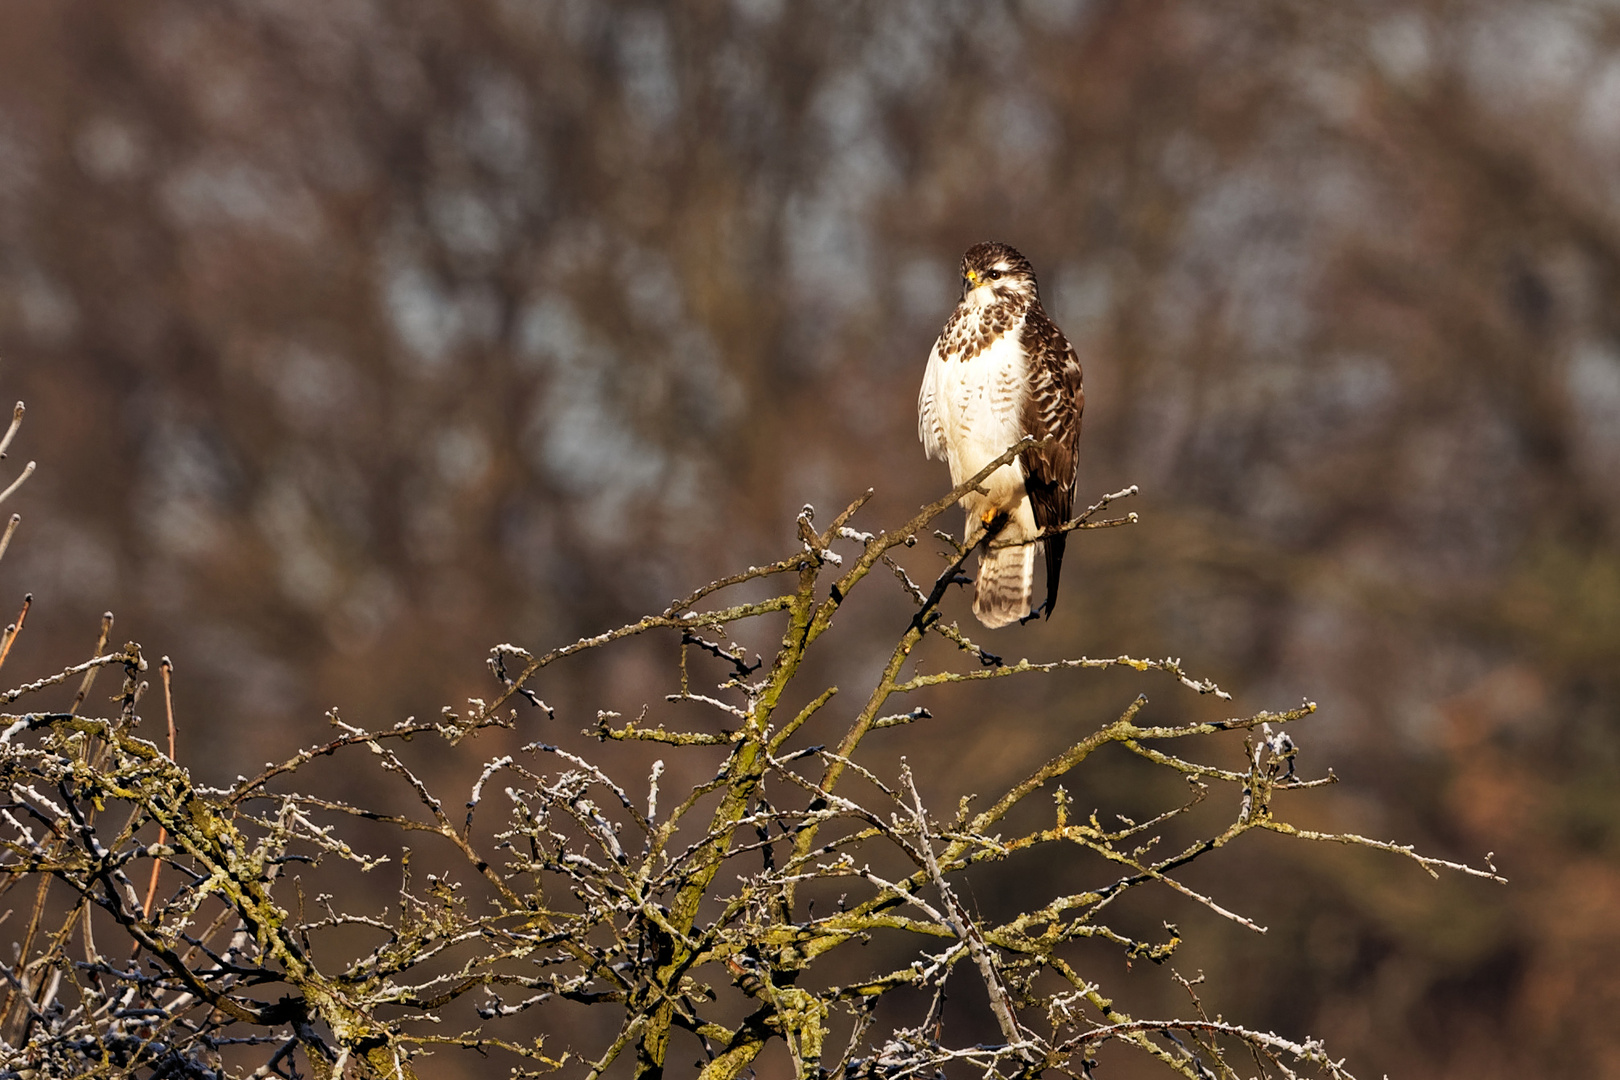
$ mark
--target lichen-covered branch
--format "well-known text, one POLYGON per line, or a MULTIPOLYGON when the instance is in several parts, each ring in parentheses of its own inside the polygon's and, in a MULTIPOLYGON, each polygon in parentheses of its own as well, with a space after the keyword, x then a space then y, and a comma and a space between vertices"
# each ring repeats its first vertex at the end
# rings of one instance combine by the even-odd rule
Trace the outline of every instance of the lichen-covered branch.
MULTIPOLYGON (((1182 930, 1139 937, 1118 915, 1139 889, 1165 889, 1190 909, 1264 932, 1249 918, 1179 876, 1252 830, 1391 851, 1432 872, 1496 875, 1361 835, 1308 830, 1289 823, 1286 803, 1333 779, 1328 771, 1305 778, 1298 727, 1315 705, 1207 722, 1143 721, 1147 698, 1136 695, 1015 784, 939 815, 908 768, 885 776, 866 752, 868 738, 908 739, 948 706, 893 708, 893 696, 1015 676, 1080 679, 1107 668, 1170 676, 1170 687, 1228 697, 1175 660, 1124 657, 1002 661, 939 616, 968 552, 953 544, 929 567, 932 521, 1023 444, 892 531, 852 528, 868 491, 818 531, 812 507, 798 515, 796 548, 781 560, 708 583, 657 614, 540 654, 506 643, 491 651, 494 693, 431 719, 372 729, 329 714, 333 735, 225 788, 207 788, 141 732, 144 656, 136 644, 106 652, 110 616, 92 658, 0 693, 7 704, 83 677, 73 709, 0 715, 0 893, 18 890, 19 950, 0 1004, 0 1075, 415 1077, 423 1054, 473 1051, 522 1072, 664 1076, 676 1051, 710 1080, 741 1077, 776 1040, 803 1077, 1087 1075, 1089 1055, 1105 1041, 1134 1048, 1182 1077, 1236 1076, 1225 1058, 1235 1048, 1280 1076, 1350 1077, 1320 1046, 1202 1015, 1148 1021, 1131 1016, 1085 972, 1083 943, 1104 941, 1125 957, 1163 963, 1178 951, 1182 930), (629 721, 607 711, 569 717, 543 702, 537 680, 567 658, 651 633, 668 638, 668 693, 629 721), (853 591, 891 581, 896 639, 873 685, 806 686, 806 660, 853 591), (1144 821, 1076 815, 1064 782, 1110 744, 1186 782, 1144 821), (995 1042, 972 1040, 943 1026, 943 986, 955 972, 978 983, 995 1042), (963 873, 1015 874, 1026 905, 1012 917, 988 918, 958 897, 963 873), (549 1004, 561 1000, 612 1014, 614 1033, 600 1042, 538 1037, 549 1004), (1058 894, 1011 855, 1039 848, 1089 868, 1091 882, 1058 894), (912 1025, 877 1030, 875 1003, 904 988, 934 1002, 912 1025), (322 762, 374 772, 400 795, 385 807, 364 804, 322 762), (121 667, 126 682, 113 716, 79 716, 92 675, 121 667), (629 741, 703 763, 674 774, 664 760, 621 776, 613 746, 629 741), (862 969, 851 948, 881 932, 911 943, 906 964, 862 969), (387 872, 400 880, 395 901, 379 909, 341 883, 387 872), (913 652, 929 633, 949 641, 958 667, 919 673, 913 652), (729 588, 779 583, 776 596, 703 609, 729 588), (776 645, 758 657, 736 644, 740 628, 763 621, 776 645), (361 820, 393 837, 392 847, 360 846, 350 828, 361 820), (504 753, 479 753, 481 732, 518 730, 504 753), (479 1023, 462 1028, 447 1019, 455 1002, 473 1002, 479 1023), (1170 825, 1197 821, 1197 839, 1167 843, 1170 825), (303 876, 318 864, 323 892, 307 890, 303 876), (448 789, 437 778, 458 766, 465 778, 448 789), (566 744, 571 728, 600 754, 566 744), (674 789, 671 774, 709 778, 674 789), (414 871, 429 853, 435 874, 414 871)), ((1103 498, 1062 529, 1077 530, 1125 490, 1103 498)))

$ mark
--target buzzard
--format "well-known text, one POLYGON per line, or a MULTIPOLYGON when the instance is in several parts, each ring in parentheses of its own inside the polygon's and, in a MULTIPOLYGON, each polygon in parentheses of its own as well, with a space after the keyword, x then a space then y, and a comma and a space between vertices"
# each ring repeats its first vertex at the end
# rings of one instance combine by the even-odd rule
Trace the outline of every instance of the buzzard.
POLYGON ((1032 266, 1022 254, 1004 243, 980 243, 962 257, 962 296, 931 351, 919 396, 919 436, 929 457, 947 461, 954 485, 968 479, 1026 435, 1049 441, 1027 450, 960 500, 967 513, 965 542, 972 547, 988 536, 993 542, 980 555, 973 612, 985 626, 997 627, 1030 617, 1035 553, 1044 546, 1046 561, 1045 615, 1053 610, 1067 534, 1041 535, 1068 520, 1072 509, 1083 404, 1082 368, 1074 349, 1042 309, 1032 266))

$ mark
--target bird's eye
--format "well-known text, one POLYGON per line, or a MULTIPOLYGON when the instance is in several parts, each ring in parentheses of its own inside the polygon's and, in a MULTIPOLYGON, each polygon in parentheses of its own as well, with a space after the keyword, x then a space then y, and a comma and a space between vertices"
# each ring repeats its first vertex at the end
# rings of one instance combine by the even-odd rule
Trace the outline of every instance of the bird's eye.
POLYGON ((989 272, 989 276, 993 279, 999 279, 1001 276, 1001 270, 993 269, 989 272))

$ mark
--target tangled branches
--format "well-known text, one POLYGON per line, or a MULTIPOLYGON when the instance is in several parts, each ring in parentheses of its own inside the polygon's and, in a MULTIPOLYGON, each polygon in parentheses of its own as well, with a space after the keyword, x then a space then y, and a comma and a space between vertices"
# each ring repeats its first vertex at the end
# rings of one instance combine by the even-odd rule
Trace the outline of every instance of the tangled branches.
MULTIPOLYGON (((938 606, 970 553, 950 541, 934 584, 920 588, 897 559, 966 488, 965 484, 892 531, 867 534, 849 527, 866 495, 818 531, 810 507, 798 517, 799 548, 782 560, 707 585, 658 614, 539 656, 506 644, 490 652, 497 692, 461 711, 372 731, 331 715, 335 736, 222 789, 203 786, 137 731, 146 660, 133 643, 90 660, 5 695, 6 702, 82 677, 72 710, 0 715, 0 890, 31 886, 33 901, 0 1013, 0 1076, 415 1076, 424 1055, 457 1047, 518 1062, 520 1070, 661 1077, 679 1039, 700 1055, 699 1075, 710 1080, 742 1076, 779 1040, 799 1077, 1089 1076, 1104 1042, 1133 1048, 1187 1078, 1236 1076, 1230 1054, 1270 1075, 1350 1076, 1323 1048, 1207 1016, 1141 1020, 1121 1010, 1074 956, 1081 942, 1102 941, 1129 958, 1165 961, 1181 940, 1172 926, 1157 940, 1130 934, 1112 914, 1140 886, 1163 886, 1231 921, 1257 926, 1179 880, 1181 869, 1252 830, 1388 850, 1436 870, 1495 876, 1368 838, 1298 829, 1281 815, 1276 797, 1332 781, 1299 777, 1289 726, 1316 706, 1178 726, 1144 723, 1142 696, 977 810, 969 798, 944 816, 928 808, 909 767, 885 777, 861 754, 872 732, 928 722, 927 708, 893 711, 892 701, 928 687, 1118 666, 1159 673, 1197 693, 1222 694, 1172 661, 1119 658, 1006 663, 942 620, 938 606), (540 739, 481 762, 464 798, 437 795, 406 746, 417 738, 465 748, 480 731, 554 726, 558 718, 529 684, 567 657, 659 632, 679 648, 678 683, 668 696, 720 722, 674 726, 598 713, 591 734, 709 761, 710 778, 665 792, 666 760, 632 785, 583 755, 540 739), (915 608, 877 678, 850 714, 829 707, 838 687, 805 688, 804 662, 850 595, 879 568, 890 570, 915 608), (1185 777, 1187 795, 1141 823, 1076 816, 1061 781, 1108 745, 1185 777), (1033 900, 1011 918, 985 916, 961 898, 966 871, 1028 875, 1011 857, 1032 850, 1097 859, 1105 870, 1087 889, 1033 900), (309 767, 329 757, 377 764, 406 797, 393 809, 309 788, 309 767), (375 873, 397 858, 398 897, 383 911, 354 910, 343 892, 306 894, 305 875, 342 881, 341 869, 375 873), (974 981, 999 1038, 966 1044, 943 1026, 944 985, 955 971, 974 981), (602 1042, 542 1037, 549 1005, 568 1002, 615 1018, 602 1042), (1160 851, 1167 824, 1199 805, 1230 807, 1219 831, 1160 851), (90 679, 105 666, 123 671, 122 708, 107 718, 78 715, 90 679), (901 989, 931 1003, 914 1026, 878 1031, 875 1006, 901 989), (862 968, 848 947, 883 934, 912 942, 901 964, 862 968), (931 634, 968 660, 959 670, 917 673, 912 651, 931 634), (1247 759, 1235 770, 1200 760, 1210 735, 1247 732, 1247 759), (764 619, 781 629, 774 653, 751 661, 735 631, 764 619), (782 585, 764 599, 711 607, 710 596, 759 582, 782 585), (381 856, 356 839, 360 827, 393 837, 381 856), (1052 809, 1028 813, 1043 791, 1052 809)), ((1086 529, 1129 523, 1095 516, 1129 490, 1099 501, 1065 528, 1086 529)))

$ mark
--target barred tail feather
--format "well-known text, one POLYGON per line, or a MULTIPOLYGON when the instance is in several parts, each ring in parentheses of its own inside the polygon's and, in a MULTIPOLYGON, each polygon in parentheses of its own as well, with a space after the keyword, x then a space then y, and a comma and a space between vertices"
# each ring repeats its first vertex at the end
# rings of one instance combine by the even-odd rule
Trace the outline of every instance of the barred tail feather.
POLYGON ((1033 590, 1034 566, 1037 544, 1024 544, 1019 546, 985 550, 981 555, 978 571, 973 609, 975 615, 986 626, 996 628, 1015 622, 1029 614, 1033 590))

